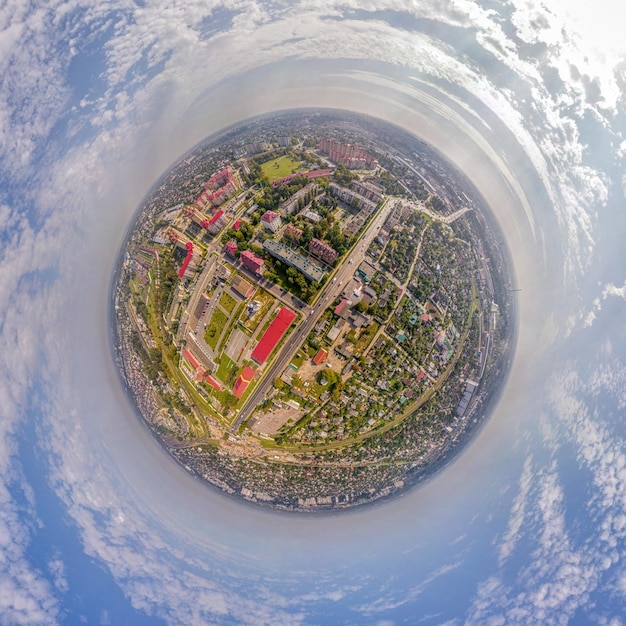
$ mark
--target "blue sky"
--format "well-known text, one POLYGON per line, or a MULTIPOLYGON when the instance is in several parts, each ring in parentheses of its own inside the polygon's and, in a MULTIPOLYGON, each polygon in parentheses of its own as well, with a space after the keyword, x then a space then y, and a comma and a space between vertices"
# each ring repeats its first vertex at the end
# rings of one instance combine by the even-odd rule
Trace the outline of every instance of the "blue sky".
POLYGON ((574 8, 568 2, 419 2, 220 2, 67 2, 25 3, 15 0, 0 7, 0 365, 0 624, 93 623, 283 623, 427 623, 621 623, 626 589, 626 457, 624 437, 626 266, 624 259, 624 49, 619 28, 621 4, 574 8), (327 519, 296 518, 254 510, 207 489, 174 465, 136 420, 117 380, 108 343, 107 312, 111 271, 128 223, 149 187, 181 155, 208 134, 254 114, 299 106, 337 107, 366 112, 401 125, 435 145, 473 180, 498 218, 511 249, 520 293, 520 340, 509 384, 491 420, 464 454, 429 483, 386 505, 327 519))

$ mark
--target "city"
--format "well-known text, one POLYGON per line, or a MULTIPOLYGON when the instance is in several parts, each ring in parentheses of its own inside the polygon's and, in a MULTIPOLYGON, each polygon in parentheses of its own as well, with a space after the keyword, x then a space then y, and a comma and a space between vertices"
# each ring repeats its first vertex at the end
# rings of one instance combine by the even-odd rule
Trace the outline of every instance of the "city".
POLYGON ((504 254, 477 200, 429 153, 419 161, 398 148, 403 142, 381 143, 354 121, 321 120, 305 116, 267 121, 231 134, 216 145, 202 146, 172 170, 147 202, 125 248, 114 295, 118 339, 117 358, 127 386, 144 421, 182 466, 223 490, 262 504, 296 511, 346 507, 378 499, 418 480, 457 447, 486 414, 497 383, 506 371, 512 329, 511 296, 504 254), (437 163, 437 175, 428 176, 432 162, 437 163))

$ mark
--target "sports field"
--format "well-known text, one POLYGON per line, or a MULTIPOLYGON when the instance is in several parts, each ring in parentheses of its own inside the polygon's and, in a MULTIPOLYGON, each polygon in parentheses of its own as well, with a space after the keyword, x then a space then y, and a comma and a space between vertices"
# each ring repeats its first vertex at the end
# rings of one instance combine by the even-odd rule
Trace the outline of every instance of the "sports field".
POLYGON ((269 180, 271 182, 277 179, 285 177, 291 174, 297 170, 300 164, 289 157, 285 155, 266 162, 261 165, 262 174, 266 176, 269 180))

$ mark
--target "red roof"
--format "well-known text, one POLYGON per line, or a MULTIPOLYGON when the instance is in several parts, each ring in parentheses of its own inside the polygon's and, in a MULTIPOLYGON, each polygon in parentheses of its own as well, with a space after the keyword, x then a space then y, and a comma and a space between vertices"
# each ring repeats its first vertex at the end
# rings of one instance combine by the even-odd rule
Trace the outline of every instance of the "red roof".
POLYGON ((186 347, 183 351, 183 355, 190 363, 196 370, 202 367, 200 365, 199 363, 193 356, 187 348, 186 347))
POLYGON ((178 272, 178 278, 182 278, 190 262, 193 255, 193 245, 190 241, 186 244, 187 254, 182 265, 178 272))
POLYGON ((253 271, 258 273, 264 264, 264 260, 256 256, 252 251, 248 250, 244 250, 240 255, 240 259, 244 265, 253 271))
POLYGON ((261 221, 263 221, 267 223, 271 223, 272 222, 277 218, 279 217, 278 213, 270 210, 264 213, 261 217, 261 221))
POLYGON ((334 314, 339 316, 345 307, 348 301, 347 299, 342 299, 340 303, 335 307, 334 314))
POLYGON ((425 374, 423 370, 421 370, 418 375, 416 381, 417 379, 417 382, 421 381, 424 378, 425 374))
POLYGON ((226 253, 230 254, 231 256, 235 256, 235 252, 238 248, 237 244, 234 240, 230 240, 224 245, 224 249, 226 253))
POLYGON ((262 365, 274 349, 288 328, 295 318, 296 314, 284 306, 276 316, 265 332, 252 353, 252 358, 262 365))
POLYGON ((204 381, 208 382, 208 383, 218 391, 222 390, 221 389, 221 386, 212 376, 208 375, 204 377, 204 381))
POLYGON ((237 398, 241 398, 247 387, 253 378, 256 373, 256 369, 249 367, 251 366, 246 366, 241 374, 238 378, 233 388, 233 393, 237 398))
POLYGON ((217 211, 216 212, 212 217, 209 222, 209 225, 213 225, 223 214, 224 213, 221 209, 217 211))
POLYGON ((236 230, 238 230, 240 227, 242 222, 240 221, 242 220, 236 220, 233 225, 233 229, 236 230))
POLYGON ((317 353, 313 359, 313 363, 317 365, 323 363, 326 358, 328 354, 328 353, 325 349, 321 348, 320 348, 317 353))

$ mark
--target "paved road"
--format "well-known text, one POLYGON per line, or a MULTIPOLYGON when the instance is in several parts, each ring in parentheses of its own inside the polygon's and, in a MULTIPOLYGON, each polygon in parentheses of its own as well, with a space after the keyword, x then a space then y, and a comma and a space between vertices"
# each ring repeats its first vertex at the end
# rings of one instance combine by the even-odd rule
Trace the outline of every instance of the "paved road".
POLYGON ((386 200, 377 215, 354 247, 351 253, 347 255, 343 263, 336 269, 332 279, 321 293, 317 297, 312 306, 307 306, 301 309, 304 318, 288 338, 279 353, 241 409, 231 427, 231 431, 236 432, 265 397, 272 385, 275 378, 280 375, 291 361, 294 355, 318 321, 322 313, 332 301, 340 295, 347 281, 351 278, 359 264, 363 259, 369 245, 384 223, 393 207, 392 203, 386 200))

